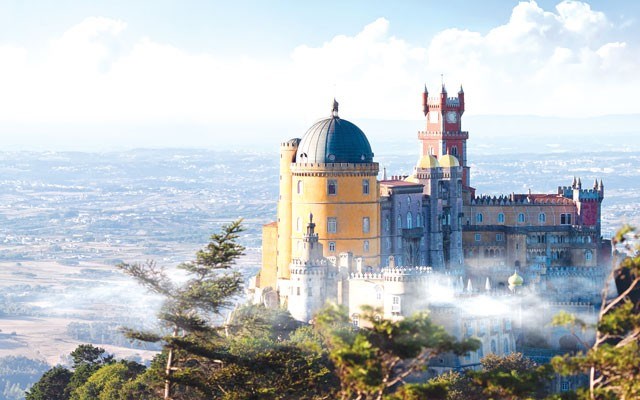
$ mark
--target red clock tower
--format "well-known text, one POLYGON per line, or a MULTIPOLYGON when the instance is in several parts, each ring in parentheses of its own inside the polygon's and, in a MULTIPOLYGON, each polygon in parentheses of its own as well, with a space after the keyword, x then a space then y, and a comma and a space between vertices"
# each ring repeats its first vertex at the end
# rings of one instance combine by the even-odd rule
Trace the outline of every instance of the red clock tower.
POLYGON ((463 185, 470 188, 469 169, 467 165, 466 142, 469 132, 461 130, 461 118, 465 110, 464 93, 461 86, 457 97, 448 97, 446 89, 443 83, 439 97, 430 97, 426 85, 423 94, 423 111, 426 118, 426 130, 418 132, 418 137, 421 143, 421 156, 428 155, 434 156, 438 159, 447 154, 455 156, 463 168, 463 185))

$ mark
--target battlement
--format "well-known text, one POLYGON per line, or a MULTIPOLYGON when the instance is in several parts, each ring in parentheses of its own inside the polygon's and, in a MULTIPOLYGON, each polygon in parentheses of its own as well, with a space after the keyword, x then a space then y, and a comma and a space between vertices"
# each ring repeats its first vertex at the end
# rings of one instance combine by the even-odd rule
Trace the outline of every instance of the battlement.
POLYGON ((379 170, 379 163, 293 163, 291 166, 291 172, 296 175, 313 176, 320 176, 327 173, 355 173, 369 175, 377 175, 379 170))
POLYGON ((291 266, 307 267, 320 267, 332 265, 329 260, 325 259, 325 258, 313 260, 305 261, 300 260, 302 259, 294 258, 291 262, 291 266))
POLYGON ((569 277, 573 276, 590 277, 603 277, 605 272, 602 267, 589 267, 567 266, 562 267, 546 267, 546 277, 569 277))
POLYGON ((446 105, 449 106, 458 106, 460 103, 460 101, 458 97, 447 97, 446 101, 446 105))
POLYGON ((442 132, 438 131, 418 131, 418 139, 426 139, 430 137, 439 137, 441 136, 452 137, 463 139, 468 139, 469 135, 469 131, 446 131, 442 132))
POLYGON ((300 138, 293 138, 285 142, 281 142, 280 147, 283 148, 297 149, 299 144, 301 140, 300 138))
POLYGON ((472 205, 498 206, 511 205, 527 205, 531 204, 540 205, 571 205, 575 203, 569 198, 558 195, 538 194, 513 194, 496 196, 481 195, 474 197, 471 201, 472 205))

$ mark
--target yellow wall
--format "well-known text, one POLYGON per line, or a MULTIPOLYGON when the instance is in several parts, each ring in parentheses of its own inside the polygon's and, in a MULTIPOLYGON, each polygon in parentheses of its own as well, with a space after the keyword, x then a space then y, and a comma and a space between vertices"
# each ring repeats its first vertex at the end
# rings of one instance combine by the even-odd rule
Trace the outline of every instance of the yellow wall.
POLYGON ((276 248, 277 244, 278 226, 276 222, 274 222, 263 226, 262 235, 262 268, 259 274, 256 284, 257 287, 262 288, 271 287, 275 289, 276 285, 277 270, 276 263, 277 252, 276 248))
POLYGON ((292 257, 299 257, 302 251, 298 244, 302 241, 309 219, 309 214, 312 212, 316 226, 315 230, 324 249, 324 256, 337 255, 342 252, 351 252, 356 256, 364 256, 366 265, 377 265, 379 258, 379 217, 380 213, 379 192, 377 181, 378 163, 370 164, 319 164, 311 165, 297 164, 292 166, 292 203, 291 216, 292 226, 291 241, 292 257), (337 233, 327 233, 327 221, 328 217, 335 217, 337 221, 337 233), (327 188, 329 179, 337 181, 337 193, 329 196, 327 188), (363 217, 369 217, 369 233, 363 233, 363 217), (363 180, 369 180, 369 194, 363 194, 363 180), (336 243, 336 250, 331 253, 329 244, 330 240, 336 243), (369 240, 369 251, 364 253, 364 241, 369 240), (302 192, 298 193, 298 181, 302 181, 302 192), (298 217, 301 222, 298 230, 298 217))

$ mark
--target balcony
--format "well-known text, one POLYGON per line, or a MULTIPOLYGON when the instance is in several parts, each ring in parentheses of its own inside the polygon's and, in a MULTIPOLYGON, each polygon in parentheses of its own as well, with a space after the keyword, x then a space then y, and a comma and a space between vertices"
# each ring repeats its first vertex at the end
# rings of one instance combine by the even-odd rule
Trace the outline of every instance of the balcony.
POLYGON ((424 234, 424 229, 421 227, 417 227, 415 228, 403 228, 402 231, 402 235, 403 239, 420 239, 424 234))

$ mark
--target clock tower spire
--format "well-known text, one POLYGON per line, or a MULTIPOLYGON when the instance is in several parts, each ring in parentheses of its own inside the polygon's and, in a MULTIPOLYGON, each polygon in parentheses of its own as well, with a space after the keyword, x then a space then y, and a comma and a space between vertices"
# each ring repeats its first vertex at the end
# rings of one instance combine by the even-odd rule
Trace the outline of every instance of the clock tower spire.
POLYGON ((448 97, 444 81, 439 97, 429 97, 426 88, 423 94, 423 109, 426 119, 426 130, 418 132, 418 138, 421 143, 421 152, 420 156, 431 155, 439 159, 443 156, 448 154, 456 157, 463 168, 463 186, 470 187, 469 174, 469 167, 467 166, 466 143, 468 132, 461 130, 461 118, 465 110, 465 101, 464 92, 461 86, 456 97, 448 97))

